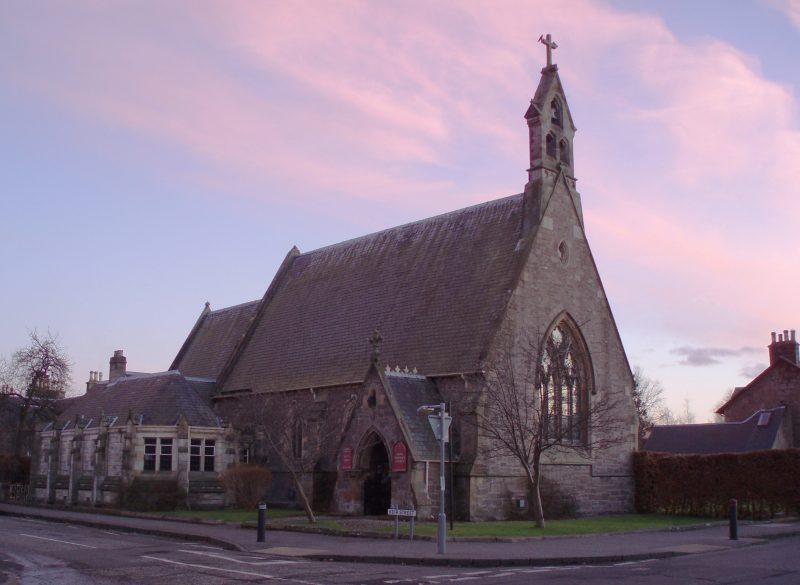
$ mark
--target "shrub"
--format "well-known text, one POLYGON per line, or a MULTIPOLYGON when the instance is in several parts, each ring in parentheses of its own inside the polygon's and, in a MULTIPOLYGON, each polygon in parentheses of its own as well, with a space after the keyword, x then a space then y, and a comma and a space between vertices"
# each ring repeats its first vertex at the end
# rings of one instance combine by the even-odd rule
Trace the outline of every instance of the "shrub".
MULTIPOLYGON (((563 519, 576 517, 577 513, 577 503, 575 497, 563 489, 558 482, 550 480, 543 475, 540 480, 540 493, 544 517, 548 519, 563 519)), ((533 510, 533 506, 531 506, 531 513, 533 510)))
POLYGON ((222 473, 220 479, 227 492, 232 498, 236 507, 244 509, 253 509, 265 495, 271 481, 271 471, 259 465, 238 465, 228 469, 222 473))
POLYGON ((790 514, 800 513, 800 453, 800 449, 788 449, 751 452, 704 455, 678 455, 648 452, 635 453, 634 462, 636 509, 641 512, 718 517, 726 517, 729 498, 737 499, 740 516, 756 519, 772 517, 779 513, 790 514))
POLYGON ((12 454, 5 454, 0 454, 0 482, 15 483, 29 483, 31 461, 29 457, 24 456, 17 458, 12 454))
POLYGON ((186 491, 179 486, 177 479, 153 479, 137 476, 122 493, 123 505, 126 509, 134 511, 170 511, 175 509, 186 500, 186 491))

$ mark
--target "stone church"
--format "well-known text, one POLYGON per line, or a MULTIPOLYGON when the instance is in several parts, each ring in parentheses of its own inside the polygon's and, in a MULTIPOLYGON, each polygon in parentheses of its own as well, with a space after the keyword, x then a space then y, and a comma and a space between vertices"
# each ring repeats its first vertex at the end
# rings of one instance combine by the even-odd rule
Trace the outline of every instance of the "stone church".
MULTIPOLYGON (((546 489, 572 500, 576 514, 625 512, 633 507, 632 457, 637 434, 632 375, 589 244, 576 181, 574 143, 576 129, 556 64, 547 64, 525 114, 529 138, 529 166, 523 192, 307 252, 292 247, 260 300, 214 311, 207 304, 169 369, 173 373, 214 386, 209 399, 224 421, 230 405, 257 404, 260 397, 289 397, 295 406, 290 421, 266 417, 262 423, 291 425, 292 457, 303 461, 302 486, 317 510, 351 514, 383 514, 390 505, 414 507, 423 518, 438 513, 439 481, 439 446, 419 406, 446 402, 454 417, 447 469, 457 518, 475 520, 516 517, 527 509, 527 484, 520 464, 512 457, 493 454, 473 421, 485 394, 486 377, 500 350, 520 339, 534 337, 541 352, 515 351, 515 366, 532 372, 541 367, 549 344, 568 345, 569 378, 543 380, 552 420, 577 421, 604 398, 614 398, 619 426, 609 448, 591 449, 590 433, 604 433, 603 428, 579 428, 556 454, 542 460, 546 489)), ((240 460, 268 464, 274 473, 269 500, 277 504, 297 501, 286 460, 270 456, 255 425, 246 428, 233 417, 227 423, 240 433, 240 460)))
MULTIPOLYGON (((261 300, 218 311, 205 309, 171 367, 185 375, 215 378, 217 404, 253 395, 292 394, 309 418, 298 424, 297 453, 315 441, 321 419, 337 418, 342 429, 319 454, 305 483, 318 507, 344 513, 384 513, 389 504, 412 505, 424 514, 435 513, 438 505, 438 450, 431 428, 417 412, 420 405, 448 402, 456 415, 481 396, 486 370, 503 341, 536 334, 544 343, 553 336, 569 339, 577 361, 585 365, 567 400, 560 397, 565 388, 552 388, 552 405, 562 417, 576 416, 603 396, 615 396, 625 427, 614 446, 596 453, 584 449, 585 434, 576 435, 574 446, 547 460, 543 474, 549 486, 574 498, 578 513, 621 512, 632 508, 631 454, 635 448, 636 422, 630 368, 586 236, 580 196, 576 188, 574 149, 575 126, 556 65, 546 66, 526 113, 530 162, 524 192, 308 252, 291 248, 261 300), (346 402, 355 400, 355 406, 345 414, 346 402), (380 342, 368 343, 377 330, 380 342)), ((528 492, 520 466, 512 457, 487 457, 481 437, 465 413, 454 420, 453 489, 459 518, 482 519, 513 516, 528 492)), ((291 500, 293 489, 275 465, 271 500, 291 500)), ((542 355, 523 355, 521 367, 536 368, 542 355)))

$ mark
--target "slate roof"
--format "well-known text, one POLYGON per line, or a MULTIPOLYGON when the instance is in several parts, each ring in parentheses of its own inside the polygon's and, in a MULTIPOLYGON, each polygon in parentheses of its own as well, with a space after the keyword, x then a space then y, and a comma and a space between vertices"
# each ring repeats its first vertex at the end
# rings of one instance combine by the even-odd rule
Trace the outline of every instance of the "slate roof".
POLYGON ((363 381, 370 362, 370 336, 376 328, 382 334, 381 362, 415 367, 431 376, 480 370, 489 343, 508 303, 524 247, 517 245, 521 235, 523 197, 519 194, 394 228, 287 258, 287 268, 279 271, 264 298, 250 336, 228 374, 221 381, 222 390, 280 391, 363 381))
POLYGON ((100 424, 101 417, 117 417, 116 426, 124 425, 130 412, 135 423, 146 425, 176 425, 182 413, 190 426, 218 427, 218 419, 206 401, 204 401, 187 380, 178 372, 172 371, 162 373, 122 377, 106 384, 98 384, 82 396, 70 399, 70 402, 58 417, 55 424, 56 428, 63 428, 66 423, 73 425, 77 415, 82 426, 95 427, 100 424))
POLYGON ((438 443, 426 415, 418 413, 417 409, 423 405, 439 404, 442 400, 434 382, 422 376, 391 372, 386 372, 385 377, 388 387, 390 398, 393 402, 398 419, 403 430, 414 460, 419 461, 438 461, 440 457, 438 443))
POLYGON ((680 425, 657 425, 653 427, 652 432, 642 449, 644 451, 693 454, 730 453, 770 449, 774 447, 787 407, 782 406, 771 409, 760 410, 744 421, 738 422, 680 425), (764 422, 763 414, 767 415, 769 420, 766 424, 759 425, 759 421, 764 422))
POLYGON ((177 370, 186 376, 216 379, 237 345, 244 335, 257 311, 260 300, 245 303, 213 311, 204 311, 169 369, 177 370))

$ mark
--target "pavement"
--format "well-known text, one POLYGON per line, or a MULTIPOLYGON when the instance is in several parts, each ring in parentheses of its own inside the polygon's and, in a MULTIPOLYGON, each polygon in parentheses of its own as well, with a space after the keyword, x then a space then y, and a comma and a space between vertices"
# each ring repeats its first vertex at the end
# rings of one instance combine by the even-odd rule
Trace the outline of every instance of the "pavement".
POLYGON ((447 541, 446 554, 438 554, 436 541, 340 536, 303 532, 267 529, 265 543, 256 543, 256 530, 231 524, 163 519, 131 514, 106 513, 4 503, 0 503, 0 515, 19 516, 73 524, 114 529, 210 543, 232 550, 285 557, 299 557, 314 560, 391 564, 476 567, 509 566, 543 566, 615 563, 702 553, 760 544, 772 539, 800 535, 800 521, 794 519, 764 522, 739 522, 739 540, 730 540, 728 524, 720 523, 668 530, 655 530, 563 537, 544 537, 487 541, 465 540, 447 541))

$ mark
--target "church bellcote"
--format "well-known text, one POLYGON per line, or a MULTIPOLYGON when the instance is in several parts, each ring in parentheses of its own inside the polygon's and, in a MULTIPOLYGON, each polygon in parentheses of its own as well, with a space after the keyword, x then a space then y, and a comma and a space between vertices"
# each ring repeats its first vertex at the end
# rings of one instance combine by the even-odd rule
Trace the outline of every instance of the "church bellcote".
POLYGON ((557 175, 561 169, 566 176, 574 180, 573 140, 576 129, 571 118, 564 91, 558 75, 558 67, 553 62, 553 52, 558 46, 552 39, 550 34, 540 36, 539 42, 545 45, 547 53, 547 64, 541 71, 541 78, 535 94, 525 115, 529 131, 529 143, 530 165, 528 169, 528 184, 540 178, 545 180, 547 175, 557 175))

